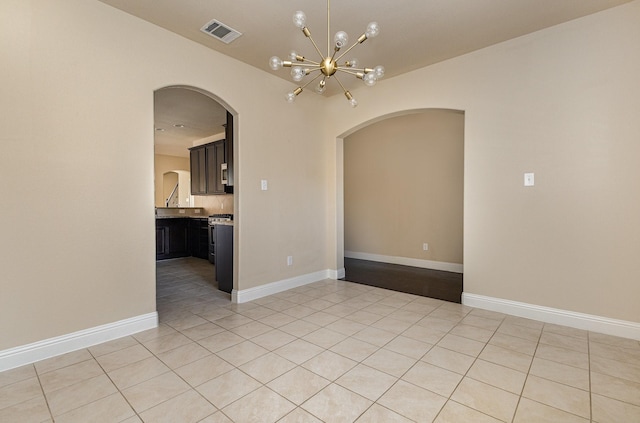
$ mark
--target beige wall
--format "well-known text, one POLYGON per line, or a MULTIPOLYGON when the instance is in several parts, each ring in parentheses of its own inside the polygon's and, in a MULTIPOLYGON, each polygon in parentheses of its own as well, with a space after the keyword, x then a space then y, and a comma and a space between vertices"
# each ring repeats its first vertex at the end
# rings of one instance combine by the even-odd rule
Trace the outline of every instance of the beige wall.
MULTIPOLYGON (((154 154, 154 178, 155 200, 155 207, 165 207, 164 203, 166 198, 165 192, 167 188, 164 187, 163 176, 166 172, 178 170, 190 171, 190 162, 188 157, 180 157, 158 154, 154 154)), ((171 192, 171 188, 169 188, 169 195, 171 192)))
MULTIPOLYGON (((640 111, 640 24, 640 1, 635 1, 622 6, 500 44, 396 78, 380 81, 373 90, 353 90, 360 105, 353 113, 332 113, 328 120, 334 123, 332 138, 343 137, 371 121, 408 110, 446 108, 465 111, 465 143, 464 250, 465 292, 636 322, 640 322, 640 267, 636 265, 640 250, 640 168, 640 120, 636 117, 640 111), (523 173, 535 172, 535 187, 523 187, 523 173)), ((331 229, 327 236, 338 245, 334 259, 340 267, 341 246, 340 237, 342 192, 341 141, 327 140, 333 148, 326 165, 334 170, 335 215, 328 217, 331 229)), ((336 107, 343 99, 331 98, 336 107)))
POLYGON ((431 110, 387 119, 359 130, 344 139, 344 239, 346 251, 460 264, 463 260, 463 178, 464 114, 456 111, 442 110, 431 110), (428 243, 430 249, 423 251, 423 243, 428 243))
POLYGON ((155 311, 153 91, 171 85, 192 85, 214 94, 237 118, 236 178, 240 188, 234 197, 236 215, 242 227, 236 227, 237 288, 243 289, 325 269, 324 217, 327 197, 322 98, 305 96, 292 107, 281 99, 293 84, 224 56, 94 0, 3 0, 0 4, 0 78, 3 82, 0 112, 0 197, 8 201, 2 207, 0 257, 0 351, 6 349, 155 311), (269 179, 270 191, 259 191, 260 179, 269 179), (295 255, 295 266, 286 267, 286 255, 295 255), (301 197, 305 199, 302 209, 282 206, 296 204, 301 197), (166 59, 178 55, 180 60, 166 59))

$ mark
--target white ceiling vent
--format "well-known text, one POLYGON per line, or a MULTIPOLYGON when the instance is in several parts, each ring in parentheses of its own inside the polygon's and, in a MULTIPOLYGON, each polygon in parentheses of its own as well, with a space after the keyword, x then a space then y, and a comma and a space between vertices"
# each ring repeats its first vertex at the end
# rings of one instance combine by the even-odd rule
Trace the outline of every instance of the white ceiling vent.
POLYGON ((227 44, 231 43, 233 41, 237 38, 243 34, 226 25, 215 19, 205 24, 201 29, 201 31, 206 33, 219 40, 227 44))

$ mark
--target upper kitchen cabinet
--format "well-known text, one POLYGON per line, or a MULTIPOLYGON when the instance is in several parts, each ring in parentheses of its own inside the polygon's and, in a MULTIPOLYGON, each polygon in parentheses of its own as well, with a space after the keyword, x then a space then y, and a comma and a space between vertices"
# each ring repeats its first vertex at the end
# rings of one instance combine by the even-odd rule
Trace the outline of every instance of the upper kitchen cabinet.
POLYGON ((223 173, 224 171, 223 166, 225 162, 225 141, 218 141, 205 146, 207 175, 207 182, 208 194, 225 194, 225 188, 223 182, 223 173))
POLYGON ((234 184, 234 124, 233 115, 227 111, 227 123, 225 129, 225 158, 227 166, 227 182, 226 186, 227 188, 227 192, 232 193, 234 184))
POLYGON ((207 173, 206 171, 207 165, 205 148, 198 147, 190 149, 191 186, 191 195, 207 195, 207 173))
POLYGON ((215 195, 233 193, 234 176, 233 151, 233 116, 227 111, 226 139, 191 148, 190 153, 191 181, 191 191, 192 195, 215 195))

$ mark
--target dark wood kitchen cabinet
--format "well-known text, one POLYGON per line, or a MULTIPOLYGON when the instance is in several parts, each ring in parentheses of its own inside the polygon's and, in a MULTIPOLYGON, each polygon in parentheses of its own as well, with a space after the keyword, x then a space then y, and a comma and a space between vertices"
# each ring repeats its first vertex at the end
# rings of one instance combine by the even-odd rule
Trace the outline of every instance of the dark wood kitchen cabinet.
POLYGON ((226 187, 222 182, 222 164, 227 163, 226 144, 225 140, 222 140, 196 147, 190 148, 191 182, 191 187, 192 195, 211 195, 224 194, 230 191, 226 187))
POLYGON ((215 195, 233 193, 234 179, 234 149, 233 145, 234 123, 232 114, 227 111, 227 121, 225 129, 225 139, 195 147, 190 149, 191 191, 191 195, 215 195), (227 168, 225 173, 227 184, 222 184, 222 164, 226 164, 227 168))
POLYGON ((197 258, 208 259, 209 248, 208 235, 209 226, 206 218, 191 218, 189 221, 190 255, 197 258))
POLYGON ((189 219, 185 218, 169 218, 165 219, 156 219, 156 260, 191 256, 189 240, 189 219))
POLYGON ((224 141, 217 141, 207 146, 205 150, 206 151, 207 175, 207 194, 225 194, 225 188, 222 182, 222 164, 225 163, 225 145, 224 141))
POLYGON ((215 248, 215 274, 218 285, 218 289, 231 294, 233 287, 233 225, 214 225, 215 229, 214 233, 215 239, 214 250, 215 248))
POLYGON ((227 111, 227 123, 225 129, 225 161, 227 164, 227 184, 225 188, 227 193, 233 193, 234 181, 234 122, 233 115, 227 111))
POLYGON ((207 165, 205 148, 201 147, 197 147, 190 150, 191 185, 191 195, 205 195, 207 192, 207 176, 206 169, 207 165))

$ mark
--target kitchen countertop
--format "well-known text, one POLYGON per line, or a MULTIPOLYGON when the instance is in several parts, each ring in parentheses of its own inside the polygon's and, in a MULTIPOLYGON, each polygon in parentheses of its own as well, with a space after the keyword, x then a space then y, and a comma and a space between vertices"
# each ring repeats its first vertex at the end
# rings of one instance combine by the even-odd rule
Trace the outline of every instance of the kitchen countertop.
POLYGON ((179 218, 198 219, 208 219, 208 216, 203 216, 183 215, 156 215, 155 218, 158 219, 172 219, 179 218))
POLYGON ((213 225, 218 225, 233 226, 234 224, 234 222, 232 221, 222 221, 218 222, 213 222, 213 225))

